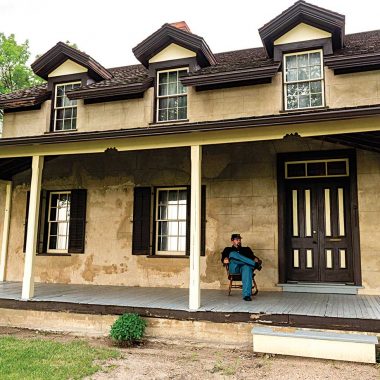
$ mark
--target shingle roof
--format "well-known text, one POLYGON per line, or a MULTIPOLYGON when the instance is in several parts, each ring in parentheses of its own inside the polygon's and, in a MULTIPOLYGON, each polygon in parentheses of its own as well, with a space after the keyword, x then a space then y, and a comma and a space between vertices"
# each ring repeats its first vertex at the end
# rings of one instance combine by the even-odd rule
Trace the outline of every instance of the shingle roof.
MULTIPOLYGON (((217 64, 189 73, 189 76, 220 73, 273 66, 274 63, 272 59, 268 58, 264 48, 256 48, 225 52, 214 54, 217 60, 217 64)), ((77 90, 100 90, 108 88, 119 88, 146 83, 149 79, 148 70, 141 64, 132 65, 113 68, 107 70, 112 73, 113 78, 104 80, 80 88, 77 90)), ((380 54, 380 30, 370 31, 345 35, 345 47, 334 52, 332 57, 339 56, 351 56, 380 54)), ((48 94, 47 85, 43 84, 32 88, 21 90, 8 94, 0 95, 0 107, 9 108, 12 101, 35 99, 40 99, 48 94)))
POLYGON ((47 83, 29 88, 18 90, 14 92, 0 95, 0 108, 13 108, 33 106, 42 102, 50 96, 50 92, 47 88, 47 83))

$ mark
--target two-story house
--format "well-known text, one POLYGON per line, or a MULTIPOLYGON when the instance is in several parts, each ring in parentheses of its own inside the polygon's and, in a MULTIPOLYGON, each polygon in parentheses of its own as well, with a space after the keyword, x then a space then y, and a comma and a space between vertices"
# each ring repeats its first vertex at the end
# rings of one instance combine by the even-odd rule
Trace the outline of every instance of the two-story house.
POLYGON ((201 305, 200 289, 224 289, 228 280, 220 261, 220 252, 230 241, 230 234, 237 231, 265 264, 257 278, 262 290, 315 291, 380 295, 380 30, 346 35, 344 15, 299 1, 259 29, 263 47, 214 54, 203 38, 192 33, 186 23, 166 24, 132 49, 140 64, 107 69, 90 56, 60 42, 32 63, 33 72, 47 81, 43 85, 0 96, 0 107, 5 110, 3 133, 0 143, 0 227, 1 236, 0 281, 22 281, 22 299, 33 298, 34 282, 174 288, 189 288, 189 308, 195 310, 201 305))

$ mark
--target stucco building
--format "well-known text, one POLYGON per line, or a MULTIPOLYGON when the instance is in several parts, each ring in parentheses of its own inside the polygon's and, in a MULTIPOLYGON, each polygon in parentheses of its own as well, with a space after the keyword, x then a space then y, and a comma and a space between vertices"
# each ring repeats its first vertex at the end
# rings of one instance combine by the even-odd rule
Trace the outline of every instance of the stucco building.
POLYGON ((44 85, 0 96, 0 106, 5 111, 3 133, 0 144, 0 228, 2 243, 0 273, 2 281, 23 281, 23 299, 33 298, 33 282, 157 287, 190 288, 190 309, 197 309, 201 302, 199 289, 225 289, 228 280, 220 262, 220 253, 232 232, 239 232, 265 264, 257 279, 261 290, 311 291, 380 295, 380 31, 345 34, 345 16, 299 1, 259 29, 263 47, 214 54, 203 38, 193 34, 185 23, 166 24, 132 49, 141 64, 107 69, 91 57, 60 42, 31 65, 35 73, 47 81, 44 85))

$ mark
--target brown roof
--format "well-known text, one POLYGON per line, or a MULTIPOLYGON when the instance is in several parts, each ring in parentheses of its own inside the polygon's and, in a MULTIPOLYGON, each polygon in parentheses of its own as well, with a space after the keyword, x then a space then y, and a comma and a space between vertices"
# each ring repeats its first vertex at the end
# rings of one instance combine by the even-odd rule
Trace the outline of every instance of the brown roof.
MULTIPOLYGON (((189 73, 189 76, 199 75, 197 76, 220 73, 273 66, 274 63, 272 59, 268 58, 264 48, 259 48, 254 48, 220 53, 214 54, 218 62, 214 65, 202 68, 197 71, 189 73)), ((104 80, 79 88, 78 91, 92 90, 95 93, 97 89, 102 90, 107 89, 121 89, 129 86, 147 84, 149 80, 148 70, 141 64, 133 65, 107 69, 113 76, 113 78, 104 80)), ((334 52, 332 57, 339 56, 344 56, 369 55, 380 54, 380 30, 371 31, 345 35, 345 47, 334 52)), ((45 84, 39 86, 14 92, 13 93, 0 95, 0 107, 7 108, 12 108, 9 103, 21 100, 40 99, 48 94, 47 86, 45 84)))

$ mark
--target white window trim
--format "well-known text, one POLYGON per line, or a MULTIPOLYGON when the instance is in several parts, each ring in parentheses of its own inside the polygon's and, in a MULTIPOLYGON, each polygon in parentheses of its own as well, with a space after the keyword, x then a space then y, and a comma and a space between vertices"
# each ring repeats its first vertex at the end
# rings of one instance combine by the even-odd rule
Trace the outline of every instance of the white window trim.
MULTIPOLYGON (((57 114, 57 110, 64 110, 67 108, 77 108, 77 102, 76 104, 69 107, 58 107, 56 106, 57 102, 57 88, 60 86, 64 86, 74 84, 81 84, 81 81, 75 81, 71 82, 59 83, 55 84, 54 98, 54 102, 53 106, 54 110, 54 120, 53 131, 56 132, 72 131, 78 129, 75 127, 76 128, 67 129, 63 129, 57 130, 56 128, 57 114)), ((76 120, 77 122, 77 118, 76 116, 76 120)))
POLYGON ((188 93, 186 88, 186 93, 177 94, 165 95, 159 95, 159 74, 161 73, 177 71, 184 71, 188 72, 190 68, 184 67, 180 68, 178 68, 162 70, 157 71, 156 76, 156 104, 155 102, 156 110, 156 122, 159 123, 177 122, 179 121, 188 120, 188 112, 189 108, 188 99, 188 93), (169 120, 164 120, 160 121, 159 118, 159 100, 162 99, 166 98, 175 97, 176 96, 186 96, 187 98, 186 114, 186 118, 181 119, 169 120))
MULTIPOLYGON (((71 191, 53 191, 49 193, 49 197, 48 214, 47 222, 48 224, 48 230, 47 249, 47 253, 58 253, 56 254, 63 253, 68 253, 68 248, 64 250, 58 249, 49 249, 50 243, 50 238, 51 224, 50 219, 51 203, 52 195, 57 194, 64 194, 71 195, 71 191)), ((68 230, 70 227, 70 218, 68 221, 68 230)), ((68 231, 67 239, 69 240, 69 233, 68 231)))
MULTIPOLYGON (((184 251, 159 251, 158 248, 158 244, 159 228, 158 230, 159 222, 158 216, 159 208, 159 203, 158 199, 159 199, 158 195, 160 190, 168 191, 169 190, 187 190, 187 188, 185 187, 159 187, 161 188, 156 188, 156 201, 154 206, 155 208, 155 253, 156 255, 165 256, 177 255, 186 256, 186 246, 184 251)), ((186 208, 188 204, 189 199, 186 199, 186 208)), ((186 236, 190 232, 186 230, 186 236)), ((187 223, 187 219, 183 220, 187 223)))
POLYGON ((312 109, 321 108, 325 107, 325 87, 324 82, 325 78, 324 74, 324 70, 323 49, 316 49, 314 50, 302 51, 284 54, 283 57, 283 87, 284 109, 287 111, 294 111, 308 109, 312 109), (313 78, 314 79, 291 81, 286 81, 286 57, 297 55, 314 53, 319 51, 321 58, 321 78, 317 79, 313 78), (322 94, 322 105, 318 106, 303 107, 293 108, 287 108, 287 85, 290 84, 310 82, 316 81, 321 80, 322 94))

